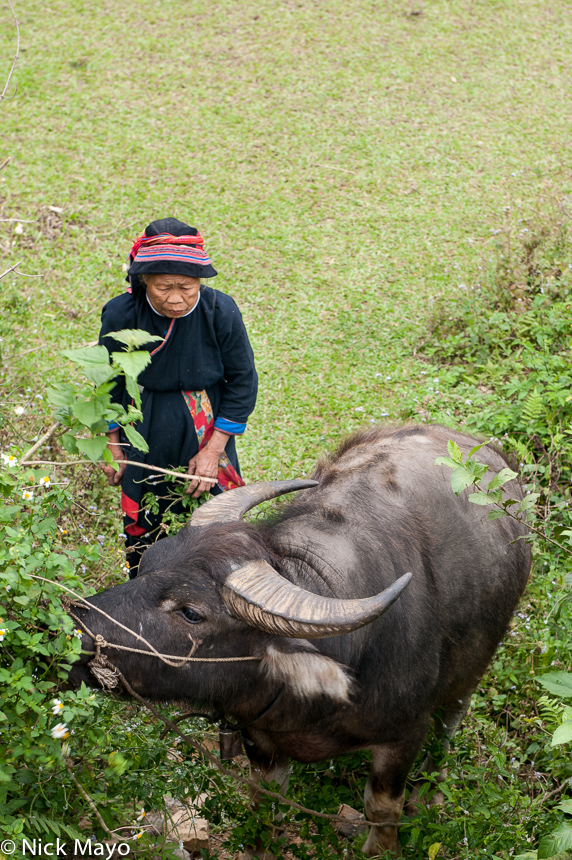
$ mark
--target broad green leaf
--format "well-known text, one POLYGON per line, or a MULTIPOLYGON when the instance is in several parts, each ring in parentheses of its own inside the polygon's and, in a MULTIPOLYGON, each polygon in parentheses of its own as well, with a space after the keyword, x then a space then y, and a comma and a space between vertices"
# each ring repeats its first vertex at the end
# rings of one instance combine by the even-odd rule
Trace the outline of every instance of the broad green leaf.
POLYGON ((512 860, 537 860, 538 856, 538 853, 535 849, 534 851, 530 851, 524 854, 520 854, 515 856, 512 860))
POLYGON ((91 428, 99 423, 104 416, 106 411, 102 402, 96 399, 92 399, 85 401, 80 400, 76 402, 73 407, 73 413, 80 422, 89 428, 91 428))
POLYGON ((116 352, 112 353, 112 357, 114 364, 123 370, 127 375, 136 379, 139 375, 151 361, 151 357, 149 353, 145 351, 128 352, 122 353, 116 352))
POLYGON ((107 436, 99 435, 89 439, 76 439, 77 448, 88 457, 91 461, 95 463, 103 457, 103 452, 107 446, 108 441, 107 436))
POLYGON ((558 804, 556 807, 567 814, 572 814, 572 800, 568 799, 570 800, 565 800, 558 804))
POLYGON ((114 459, 110 449, 107 446, 103 452, 103 460, 116 468, 116 472, 119 467, 114 459))
POLYGON ((484 476, 488 470, 489 466, 480 463, 476 461, 469 461, 466 465, 467 470, 476 480, 480 481, 484 476))
POLYGON ((563 744, 568 743, 572 741, 572 720, 567 720, 560 725, 553 734, 551 744, 552 747, 563 744))
POLYGON ((489 512, 488 512, 487 516, 488 520, 494 520, 503 517, 507 515, 505 511, 496 509, 489 512))
POLYGON ((544 860, 560 853, 567 851, 572 850, 572 826, 568 824, 561 824, 554 832, 540 840, 538 851, 538 860, 544 860))
POLYGON ((0 509, 0 522, 9 522, 13 521, 20 512, 21 509, 19 505, 16 506, 12 505, 0 509))
POLYGON ((568 672, 558 671, 545 674, 536 679, 540 684, 552 694, 562 698, 572 698, 572 673, 568 672))
POLYGON ((111 392, 114 388, 116 384, 115 380, 107 382, 100 385, 96 388, 96 395, 99 396, 105 395, 111 392))
POLYGON ((116 331, 108 333, 106 336, 111 338, 130 347, 134 348, 142 346, 148 343, 165 340, 160 336, 149 334, 146 330, 133 329, 135 330, 127 329, 126 330, 116 331))
POLYGON ((101 345, 97 345, 78 349, 63 350, 63 355, 81 366, 85 365, 98 364, 103 363, 109 365, 109 355, 107 349, 101 345))
POLYGON ((149 451, 148 445, 142 435, 130 425, 124 425, 123 429, 129 441, 133 446, 146 453, 149 451))
POLYGON ((135 379, 130 376, 125 377, 126 388, 128 393, 133 400, 136 406, 139 408, 141 404, 141 396, 138 385, 135 379))
POLYGON ((72 361, 80 366, 85 376, 97 386, 101 385, 115 375, 116 371, 111 367, 107 350, 103 345, 80 349, 70 350, 66 350, 62 353, 72 361))
POLYGON ((535 505, 540 493, 531 493, 526 495, 519 505, 519 510, 524 511, 532 509, 535 505))
POLYGON ((469 501, 475 504, 480 505, 488 505, 492 503, 488 495, 480 490, 476 492, 469 495, 469 501))
POLYGON ((462 452, 459 446, 453 441, 449 439, 447 446, 448 452, 450 456, 457 464, 461 464, 463 461, 463 457, 462 452))
POLYGON ((474 480, 473 476, 466 470, 464 466, 457 466, 451 474, 451 486, 453 491, 458 495, 467 487, 473 484, 474 480))
POLYGON ((67 433, 61 437, 61 441, 63 446, 67 453, 77 455, 79 452, 75 437, 70 433, 67 433))
POLYGON ((436 465, 446 465, 452 468, 456 468, 457 464, 455 461, 448 457, 441 456, 436 459, 435 462, 436 465))
POLYGON ((143 420, 143 416, 141 411, 137 409, 131 404, 129 404, 124 416, 122 416, 120 423, 135 423, 139 422, 143 420))
POLYGON ((476 446, 475 446, 471 449, 469 453, 468 458, 470 460, 476 452, 482 448, 486 443, 482 443, 476 446))
POLYGON ((512 470, 508 468, 503 468, 489 483, 487 488, 490 492, 501 487, 506 483, 511 480, 517 477, 517 473, 512 470))
POLYGON ((429 860, 435 860, 436 857, 443 843, 437 842, 429 846, 428 852, 428 856, 429 860))
POLYGON ((57 406, 72 407, 77 391, 76 387, 66 383, 61 383, 48 388, 46 392, 48 401, 53 405, 57 406))

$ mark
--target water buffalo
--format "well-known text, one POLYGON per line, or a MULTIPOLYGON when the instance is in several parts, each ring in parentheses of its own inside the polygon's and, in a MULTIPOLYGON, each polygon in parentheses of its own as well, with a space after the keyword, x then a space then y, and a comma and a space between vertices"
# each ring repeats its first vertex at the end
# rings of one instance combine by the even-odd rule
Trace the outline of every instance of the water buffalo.
MULTIPOLYGON (((251 725, 243 731, 255 776, 286 782, 288 758, 310 763, 364 748, 373 751, 373 767, 365 792, 365 815, 374 822, 363 850, 369 855, 398 851, 397 827, 403 808, 406 777, 424 741, 431 716, 437 709, 444 732, 454 732, 506 629, 529 575, 530 553, 523 526, 507 518, 487 520, 487 508, 469 503, 466 491, 458 498, 450 488, 450 469, 434 464, 452 437, 466 455, 477 440, 440 426, 377 427, 354 435, 331 457, 319 463, 311 481, 261 483, 231 491, 208 502, 176 536, 161 540, 144 553, 138 578, 98 594, 91 601, 165 654, 186 656, 192 640, 195 657, 255 657, 241 662, 191 662, 171 668, 154 657, 107 647, 105 652, 139 694, 154 699, 180 701, 251 725), (252 524, 240 520, 246 511, 264 500, 302 486, 307 488, 279 512, 252 524)), ((81 614, 86 627, 109 642, 142 648, 139 639, 92 609, 81 614)), ((507 464, 501 455, 487 444, 478 457, 490 466, 487 481, 507 464)), ((91 679, 85 662, 72 669, 75 682, 91 679)), ((522 497, 517 480, 505 485, 513 499, 522 497)), ((86 634, 83 647, 94 648, 86 634)))

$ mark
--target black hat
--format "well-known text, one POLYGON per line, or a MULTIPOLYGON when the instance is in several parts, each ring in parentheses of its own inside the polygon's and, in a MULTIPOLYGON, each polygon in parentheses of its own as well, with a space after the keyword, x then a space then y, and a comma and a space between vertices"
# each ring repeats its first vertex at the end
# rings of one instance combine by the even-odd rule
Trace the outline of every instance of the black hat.
POLYGON ((204 249, 203 240, 198 230, 174 218, 166 218, 152 221, 134 243, 129 256, 128 278, 134 290, 140 286, 138 276, 144 274, 178 274, 190 277, 207 278, 214 277, 217 273, 204 249))

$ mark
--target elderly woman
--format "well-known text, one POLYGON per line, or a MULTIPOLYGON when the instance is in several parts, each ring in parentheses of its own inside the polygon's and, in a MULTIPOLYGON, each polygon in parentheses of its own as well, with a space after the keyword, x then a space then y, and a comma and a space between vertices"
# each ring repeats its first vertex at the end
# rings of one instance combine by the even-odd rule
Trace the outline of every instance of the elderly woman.
MULTIPOLYGON (((126 459, 165 468, 186 467, 188 474, 216 478, 216 484, 191 478, 187 491, 196 498, 208 489, 213 495, 243 484, 235 448, 235 436, 242 434, 257 399, 257 378, 252 350, 238 307, 230 296, 201 284, 201 279, 217 275, 205 250, 199 231, 171 217, 151 222, 133 246, 129 260, 127 292, 110 300, 103 308, 100 341, 111 352, 124 348, 107 334, 123 329, 141 329, 164 339, 148 345, 152 361, 140 375, 143 420, 137 427, 149 446, 148 455, 130 447, 117 425, 109 427, 109 447, 120 470, 108 465, 103 468, 110 484, 122 484, 122 504, 130 577, 135 577, 142 550, 161 535, 161 523, 166 510, 181 511, 181 503, 173 505, 167 482, 141 467, 124 464, 126 459), (141 501, 150 490, 157 499, 158 513, 141 501)), ((113 391, 113 398, 125 406, 131 401, 121 381, 113 391)))

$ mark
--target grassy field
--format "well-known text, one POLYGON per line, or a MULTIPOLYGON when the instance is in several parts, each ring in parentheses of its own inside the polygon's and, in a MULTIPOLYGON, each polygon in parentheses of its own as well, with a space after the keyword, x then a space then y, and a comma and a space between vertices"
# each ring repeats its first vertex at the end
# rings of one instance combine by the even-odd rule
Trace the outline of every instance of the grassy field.
MULTIPOLYGON (((28 2, 16 7, 23 35, 14 98, 1 104, 0 156, 12 158, 0 177, 0 217, 32 220, 15 236, 13 223, 0 223, 3 259, 40 278, 3 280, 5 388, 36 387, 45 371, 65 377, 70 369, 56 357, 60 347, 84 343, 96 337, 101 303, 124 288, 122 266, 132 239, 152 218, 172 214, 199 226, 220 273, 215 286, 234 295, 244 312, 261 373, 260 401, 241 449, 245 472, 253 478, 307 470, 318 451, 370 418, 397 417, 403 392, 418 371, 412 355, 435 296, 454 291, 471 276, 508 206, 513 220, 530 218, 542 197, 572 192, 569 164, 570 126, 566 105, 572 16, 564 2, 326 2, 172 2, 147 10, 135 3, 28 2)), ((8 71, 15 41, 8 8, 2 4, 1 70, 8 71)))
MULTIPOLYGON (((132 1, 20 0, 15 7, 21 30, 21 50, 9 100, 0 103, 0 163, 10 159, 0 173, 0 272, 21 260, 19 271, 0 280, 1 392, 0 444, 15 440, 23 447, 51 422, 44 389, 74 372, 60 350, 96 339, 101 305, 126 287, 122 268, 133 239, 151 219, 173 215, 200 228, 218 272, 214 286, 234 296, 243 312, 260 371, 260 400, 238 451, 247 481, 306 474, 318 456, 351 431, 372 422, 425 414, 420 403, 432 401, 431 417, 463 423, 465 396, 426 360, 436 307, 441 315, 507 253, 506 243, 571 210, 572 184, 569 94, 572 9, 565 0, 386 0, 298 0, 172 0, 146 7, 132 1), (504 250, 497 248, 499 231, 505 238, 504 250)), ((482 788, 481 773, 496 744, 503 749, 506 784, 497 787, 504 817, 490 825, 492 857, 495 832, 516 822, 532 844, 532 819, 510 778, 511 755, 517 756, 498 726, 471 723, 465 736, 480 752, 457 777, 475 797, 482 788)), ((89 574, 100 586, 121 559, 119 500, 87 466, 79 483, 85 510, 68 526, 71 534, 99 535, 105 550, 89 574)), ((0 91, 15 54, 15 28, 7 3, 0 0, 0 91)), ((509 686, 511 641, 475 707, 491 707, 509 686)), ((457 857, 470 858, 462 809, 455 808, 457 857)), ((525 636, 530 652, 546 634, 540 616, 525 636)), ((524 609, 528 619, 546 608, 544 592, 537 592, 524 609)), ((494 392, 481 384, 482 408, 494 409, 494 392)), ((527 659, 520 655, 518 682, 530 674, 527 659)), ((546 633, 554 652, 560 641, 546 633)), ((479 833, 488 832, 484 810, 479 833)))

